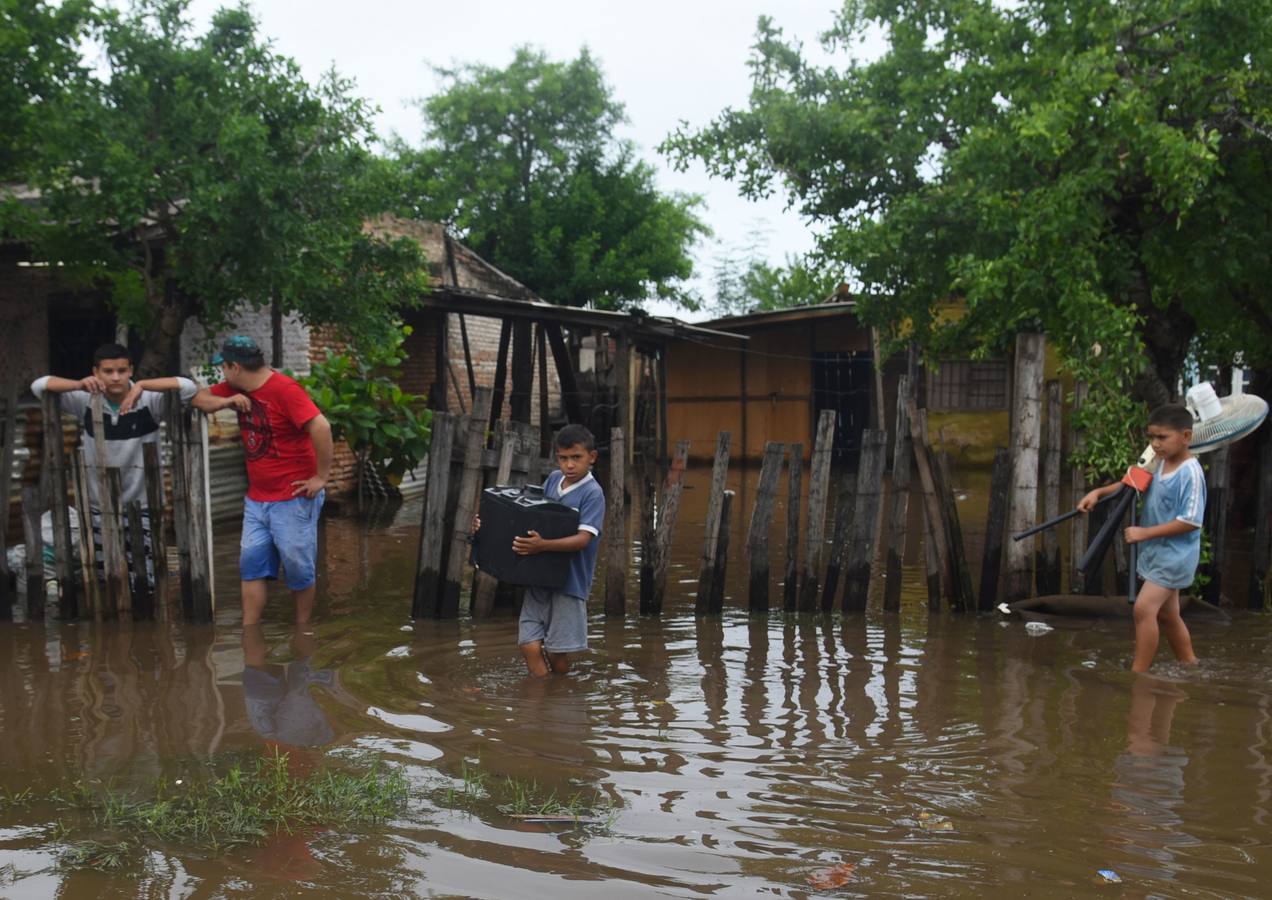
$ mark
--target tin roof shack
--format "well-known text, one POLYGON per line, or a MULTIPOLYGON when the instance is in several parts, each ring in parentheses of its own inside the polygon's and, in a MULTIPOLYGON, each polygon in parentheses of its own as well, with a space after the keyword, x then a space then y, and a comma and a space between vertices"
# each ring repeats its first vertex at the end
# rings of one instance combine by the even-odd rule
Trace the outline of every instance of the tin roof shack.
POLYGON ((876 376, 871 330, 857 319, 852 300, 803 307, 722 318, 701 324, 705 327, 747 337, 745 344, 688 337, 668 344, 666 413, 669 433, 677 439, 690 439, 695 458, 710 458, 718 431, 727 430, 733 434, 734 454, 750 459, 761 458, 766 441, 802 442, 810 454, 820 411, 836 410, 835 462, 855 464, 863 430, 878 421, 889 422, 895 406, 896 380, 905 363, 890 363, 876 376))

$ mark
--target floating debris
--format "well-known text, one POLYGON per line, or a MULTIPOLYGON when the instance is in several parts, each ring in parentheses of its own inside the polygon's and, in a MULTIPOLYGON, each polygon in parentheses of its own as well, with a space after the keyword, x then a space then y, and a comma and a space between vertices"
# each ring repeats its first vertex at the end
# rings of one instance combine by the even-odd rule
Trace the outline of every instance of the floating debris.
POLYGON ((1043 622, 1034 621, 1026 622, 1025 629, 1028 634, 1035 636, 1041 635, 1053 630, 1053 627, 1043 622))
POLYGON ((1112 869, 1100 869, 1097 873, 1105 883, 1120 883, 1123 881, 1118 874, 1112 869))
POLYGON ((841 862, 833 866, 813 871, 807 876, 807 880, 810 885, 819 890, 832 890, 843 886, 851 880, 856 868, 855 864, 841 862))

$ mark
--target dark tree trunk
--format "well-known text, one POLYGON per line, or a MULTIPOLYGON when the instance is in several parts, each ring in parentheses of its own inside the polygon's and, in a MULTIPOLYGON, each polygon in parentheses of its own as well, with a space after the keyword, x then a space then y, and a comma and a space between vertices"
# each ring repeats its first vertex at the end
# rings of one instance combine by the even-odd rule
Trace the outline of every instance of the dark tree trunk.
POLYGON ((186 321, 192 313, 193 304, 169 288, 164 297, 156 306, 154 317, 146 335, 144 352, 137 364, 137 376, 141 378, 157 377, 172 374, 174 363, 178 356, 181 335, 186 321))

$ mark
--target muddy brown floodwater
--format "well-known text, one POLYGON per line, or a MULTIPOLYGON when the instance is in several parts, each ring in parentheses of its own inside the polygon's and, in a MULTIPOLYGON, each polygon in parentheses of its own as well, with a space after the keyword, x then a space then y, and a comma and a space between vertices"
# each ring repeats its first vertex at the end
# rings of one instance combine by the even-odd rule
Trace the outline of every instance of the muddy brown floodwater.
MULTIPOLYGON (((393 521, 367 527, 345 518, 327 521, 319 609, 311 634, 294 634, 282 595, 273 600, 264 629, 243 634, 234 598, 236 532, 217 535, 221 610, 215 627, 0 624, 0 798, 32 788, 37 799, 77 778, 137 792, 207 762, 286 748, 301 771, 335 760, 374 757, 401 767, 412 787, 406 808, 380 827, 311 829, 275 836, 263 846, 215 852, 154 843, 115 873, 73 865, 64 856, 61 807, 49 799, 0 806, 0 898, 428 896, 592 898, 717 896, 1268 897, 1272 817, 1272 622, 1240 612, 1231 624, 1193 626, 1201 668, 1183 672, 1163 650, 1153 677, 1132 677, 1128 625, 1077 622, 1034 637, 1016 621, 925 613, 921 571, 908 567, 902 616, 748 619, 741 556, 734 552, 724 619, 695 621, 692 611, 705 491, 686 494, 663 618, 608 623, 593 592, 590 652, 570 677, 528 681, 515 650, 515 620, 409 622, 418 505, 407 504, 393 521), (513 817, 509 797, 518 787, 540 798, 577 796, 588 825, 541 824, 513 817), (1105 884, 1099 870, 1114 871, 1121 884, 1105 884)), ((785 516, 779 511, 772 544, 777 578, 785 516)), ((965 503, 984 506, 974 480, 965 503)))

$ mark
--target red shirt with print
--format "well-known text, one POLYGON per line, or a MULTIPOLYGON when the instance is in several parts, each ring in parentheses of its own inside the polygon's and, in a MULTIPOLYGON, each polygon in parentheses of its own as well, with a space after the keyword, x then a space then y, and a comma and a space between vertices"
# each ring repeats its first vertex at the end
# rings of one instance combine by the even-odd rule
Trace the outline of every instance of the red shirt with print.
POLYGON ((303 426, 321 413, 303 387, 289 377, 276 371, 256 391, 241 391, 223 382, 211 386, 209 391, 217 397, 229 397, 242 392, 251 400, 251 410, 238 416, 249 481, 248 498, 260 502, 293 500, 295 488, 293 482, 306 480, 317 474, 316 457, 312 442, 303 426))

